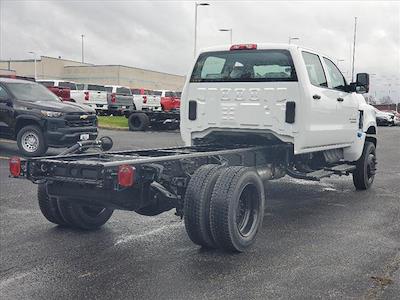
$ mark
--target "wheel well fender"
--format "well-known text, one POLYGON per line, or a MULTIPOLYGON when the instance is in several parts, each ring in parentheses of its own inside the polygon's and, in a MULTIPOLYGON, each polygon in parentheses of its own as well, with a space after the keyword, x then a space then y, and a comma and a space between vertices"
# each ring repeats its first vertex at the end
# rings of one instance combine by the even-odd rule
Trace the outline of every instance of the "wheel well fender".
POLYGON ((371 142, 375 145, 376 148, 377 145, 377 140, 376 136, 371 135, 367 135, 366 137, 366 141, 371 142))
POLYGON ((38 118, 33 117, 29 116, 31 117, 23 117, 17 118, 15 129, 15 137, 16 137, 18 133, 22 128, 26 126, 33 125, 40 127, 43 127, 41 126, 42 121, 38 118))
POLYGON ((376 128, 375 126, 369 126, 366 132, 368 134, 373 134, 375 135, 377 133, 376 128))

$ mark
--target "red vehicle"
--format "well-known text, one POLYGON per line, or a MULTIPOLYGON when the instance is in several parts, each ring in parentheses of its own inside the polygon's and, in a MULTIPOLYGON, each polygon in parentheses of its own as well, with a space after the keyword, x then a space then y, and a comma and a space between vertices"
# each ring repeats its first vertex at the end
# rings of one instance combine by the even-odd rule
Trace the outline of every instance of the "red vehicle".
POLYGON ((165 90, 161 90, 163 91, 157 91, 161 97, 161 106, 163 110, 164 111, 179 110, 180 108, 180 100, 181 92, 177 92, 165 90))
POLYGON ((68 85, 64 86, 63 87, 61 83, 59 84, 56 83, 58 82, 51 80, 38 80, 37 82, 45 86, 46 87, 57 96, 61 98, 63 102, 64 101, 71 101, 70 88, 68 85))

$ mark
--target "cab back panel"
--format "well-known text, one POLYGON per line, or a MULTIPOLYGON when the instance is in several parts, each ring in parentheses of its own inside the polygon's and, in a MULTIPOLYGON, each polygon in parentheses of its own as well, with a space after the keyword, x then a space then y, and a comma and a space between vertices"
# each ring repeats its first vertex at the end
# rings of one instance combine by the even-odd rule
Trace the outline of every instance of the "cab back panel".
POLYGON ((283 135, 292 136, 296 129, 296 124, 289 124, 285 122, 286 102, 291 101, 296 102, 296 107, 300 106, 299 97, 300 93, 299 89, 298 82, 243 82, 231 83, 189 83, 185 92, 185 103, 182 103, 182 112, 181 125, 182 135, 186 143, 189 135, 193 139, 193 132, 199 138, 202 131, 214 128, 217 130, 226 129, 239 129, 254 130, 258 132, 268 130, 283 135), (197 101, 197 112, 196 119, 192 121, 188 118, 188 102, 192 100, 197 101))

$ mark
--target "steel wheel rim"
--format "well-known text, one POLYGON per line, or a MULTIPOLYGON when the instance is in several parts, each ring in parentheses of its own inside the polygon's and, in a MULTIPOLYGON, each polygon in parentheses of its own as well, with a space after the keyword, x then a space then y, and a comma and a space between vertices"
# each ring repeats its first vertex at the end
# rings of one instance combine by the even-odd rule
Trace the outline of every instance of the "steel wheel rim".
POLYGON ((21 142, 22 148, 27 152, 33 153, 33 152, 37 151, 37 150, 39 146, 39 137, 35 132, 31 131, 27 131, 22 135, 21 142))
POLYGON ((251 184, 247 184, 243 189, 240 195, 238 203, 236 210, 236 225, 239 232, 244 238, 252 234, 257 225, 258 216, 259 214, 258 210, 260 198, 259 194, 255 186, 251 184))

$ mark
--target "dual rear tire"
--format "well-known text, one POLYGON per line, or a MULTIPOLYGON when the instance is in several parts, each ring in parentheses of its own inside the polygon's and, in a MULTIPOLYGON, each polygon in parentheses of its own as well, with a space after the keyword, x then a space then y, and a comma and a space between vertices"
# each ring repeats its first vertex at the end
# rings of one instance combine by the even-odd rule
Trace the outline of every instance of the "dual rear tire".
POLYGON ((190 239, 196 244, 208 248, 219 248, 226 251, 239 252, 243 252, 255 242, 258 231, 261 227, 264 211, 265 194, 262 182, 258 175, 253 169, 245 167, 223 167, 216 165, 204 165, 197 170, 193 175, 186 190, 184 211, 185 221, 185 227, 190 239))
POLYGON ((150 122, 150 120, 148 116, 144 113, 133 113, 129 116, 128 121, 129 131, 145 131, 149 128, 150 122))
POLYGON ((82 205, 74 201, 60 200, 49 196, 46 189, 46 184, 38 184, 38 200, 40 209, 45 218, 49 221, 60 226, 71 227, 84 230, 93 230, 97 229, 103 225, 109 220, 113 213, 112 209, 101 207, 86 205, 82 205))

